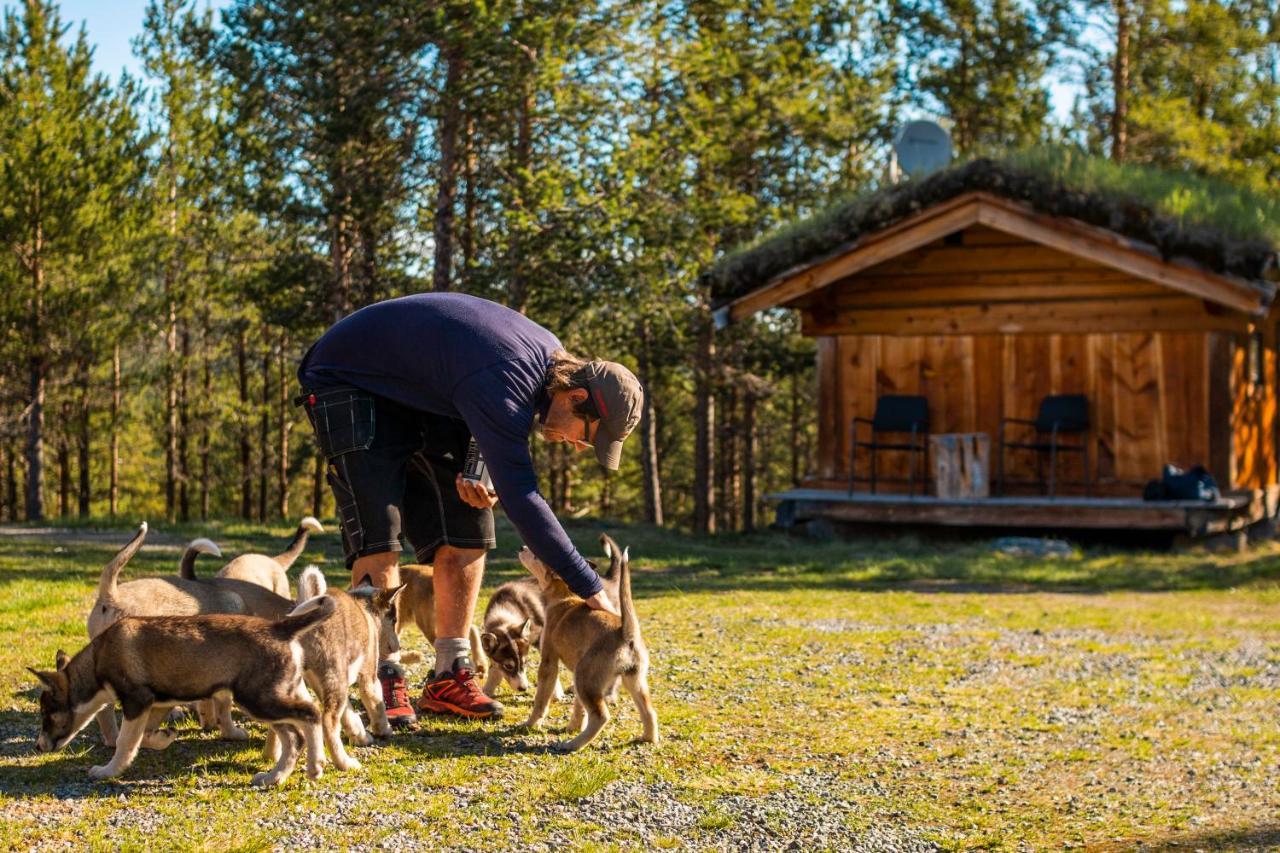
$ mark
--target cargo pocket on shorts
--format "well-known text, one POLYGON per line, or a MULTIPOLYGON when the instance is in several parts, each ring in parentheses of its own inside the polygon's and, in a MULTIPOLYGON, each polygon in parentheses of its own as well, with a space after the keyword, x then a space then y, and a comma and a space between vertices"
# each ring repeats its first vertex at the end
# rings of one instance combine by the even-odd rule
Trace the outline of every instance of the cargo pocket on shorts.
POLYGON ((320 449, 330 461, 344 454, 359 450, 368 450, 373 442, 376 428, 375 400, 371 394, 354 388, 345 387, 330 389, 315 393, 315 402, 307 407, 312 420, 320 449))
POLYGON ((326 477, 335 498, 336 513, 345 543, 345 550, 348 555, 358 555, 364 545, 365 534, 360 520, 358 507, 353 490, 340 473, 337 466, 342 464, 342 459, 328 464, 326 477))

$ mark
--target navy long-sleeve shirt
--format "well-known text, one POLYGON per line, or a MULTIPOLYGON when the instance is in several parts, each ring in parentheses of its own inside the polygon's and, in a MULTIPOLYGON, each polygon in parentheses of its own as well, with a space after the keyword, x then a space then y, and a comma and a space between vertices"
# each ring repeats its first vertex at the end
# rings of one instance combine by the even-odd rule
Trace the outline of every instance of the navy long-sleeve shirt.
POLYGON ((537 409, 548 404, 543 386, 551 355, 562 346, 553 334, 517 312, 485 299, 457 293, 425 293, 380 302, 356 311, 333 325, 307 352, 298 371, 298 379, 308 390, 348 384, 416 410, 462 419, 475 438, 506 514, 534 554, 564 579, 574 593, 585 598, 602 589, 601 579, 576 549, 540 493, 527 444, 537 409))

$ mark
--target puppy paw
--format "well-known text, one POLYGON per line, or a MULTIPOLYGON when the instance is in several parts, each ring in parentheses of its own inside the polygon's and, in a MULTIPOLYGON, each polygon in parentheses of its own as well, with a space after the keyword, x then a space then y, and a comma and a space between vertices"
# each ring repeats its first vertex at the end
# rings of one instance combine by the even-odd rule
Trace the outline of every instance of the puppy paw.
POLYGON ((251 780, 251 785, 258 787, 276 787, 283 783, 283 776, 273 771, 265 771, 254 774, 251 780))
POLYGON ((169 730, 156 730, 145 735, 142 744, 143 747, 150 750, 160 751, 165 749, 171 745, 176 739, 176 732, 169 730))
POLYGON ((313 768, 309 767, 306 773, 307 777, 312 780, 319 780, 324 776, 323 766, 317 766, 313 768))
POLYGON ((537 731, 543 728, 542 720, 528 719, 518 725, 517 728, 529 731, 537 731))
POLYGON ((393 732, 392 726, 388 725, 384 727, 378 726, 372 727, 372 733, 375 737, 384 739, 392 736, 393 732))
POLYGON ((362 764, 355 758, 348 756, 344 761, 337 761, 336 759, 334 763, 337 770, 345 772, 362 770, 362 764))
POLYGON ((633 746, 650 745, 657 745, 659 742, 659 738, 656 734, 652 738, 641 735, 629 741, 629 745, 633 746))
POLYGON ((221 739, 231 741, 247 741, 250 737, 247 731, 237 726, 232 726, 221 732, 221 739))
POLYGON ((349 734, 349 739, 352 744, 356 746, 365 747, 372 745, 374 741, 372 736, 366 731, 359 731, 361 732, 349 734))
POLYGON ((551 751, 563 754, 574 752, 579 747, 571 741, 561 741, 554 743, 549 747, 551 751))
POLYGON ((103 765, 101 766, 92 766, 88 772, 88 776, 94 780, 102 780, 112 778, 118 775, 109 765, 103 765))

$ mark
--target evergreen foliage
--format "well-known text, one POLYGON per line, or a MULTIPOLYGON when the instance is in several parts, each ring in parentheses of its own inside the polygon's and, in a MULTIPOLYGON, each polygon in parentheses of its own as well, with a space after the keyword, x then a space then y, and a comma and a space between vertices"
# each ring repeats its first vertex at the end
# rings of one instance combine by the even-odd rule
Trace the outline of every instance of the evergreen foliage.
POLYGON ((295 366, 306 348, 335 318, 372 301, 432 288, 469 291, 522 309, 580 353, 624 361, 642 376, 651 404, 616 476, 534 440, 543 487, 557 511, 655 520, 705 531, 763 525, 764 497, 806 474, 814 447, 812 346, 787 315, 767 315, 712 335, 712 303, 962 187, 984 188, 1115 229, 1236 274, 1255 276, 1280 238, 1275 187, 1280 175, 1280 47, 1275 6, 1258 0, 1097 0, 1086 19, 1116 37, 1095 45, 1065 5, 978 0, 766 0, 757 3, 510 0, 438 3, 239 0, 217 18, 195 0, 150 0, 135 47, 145 78, 112 82, 90 73, 92 33, 70 32, 52 0, 24 0, 5 11, 0 50, 0 519, 55 515, 279 518, 329 510, 324 471, 305 421, 291 404, 295 366), (895 189, 880 189, 895 126, 922 109, 947 123, 965 156, 995 155, 895 189), (1070 125, 1059 127, 1048 110, 1047 79, 1075 74, 1090 86, 1070 125), (1064 137, 1086 152, 1008 150, 1064 137))

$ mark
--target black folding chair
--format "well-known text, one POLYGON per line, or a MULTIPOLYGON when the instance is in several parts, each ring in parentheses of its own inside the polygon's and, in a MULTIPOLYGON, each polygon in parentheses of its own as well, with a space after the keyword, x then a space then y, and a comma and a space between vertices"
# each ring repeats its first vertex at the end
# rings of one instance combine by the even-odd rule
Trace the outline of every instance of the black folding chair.
POLYGON ((910 395, 884 395, 877 400, 874 417, 870 419, 855 417, 852 423, 852 446, 850 466, 849 494, 853 493, 855 481, 869 480, 871 493, 876 493, 877 479, 876 457, 879 450, 905 451, 909 453, 909 493, 913 495, 916 476, 916 455, 923 457, 922 462, 927 462, 929 423, 928 403, 924 396, 910 395), (870 452, 870 478, 856 477, 856 457, 858 447, 867 447, 870 452), (860 422, 871 426, 871 441, 859 441, 856 428, 860 422), (880 434, 897 434, 910 436, 906 442, 880 442, 880 434))
POLYGON ((1056 495, 1058 455, 1064 452, 1081 453, 1083 463, 1083 484, 1086 496, 1090 493, 1091 485, 1088 445, 1089 418, 1087 396, 1074 395, 1049 395, 1042 400, 1035 420, 1003 418, 1000 425, 997 481, 1002 494, 1005 488, 1004 467, 1005 449, 1034 451, 1037 455, 1037 484, 1041 491, 1046 491, 1043 464, 1046 453, 1049 458, 1048 496, 1056 495), (1006 441, 1006 425, 1010 423, 1032 428, 1022 433, 1034 433, 1034 438, 1017 441, 1006 441), (1060 441, 1065 436, 1079 436, 1078 443, 1060 441))

